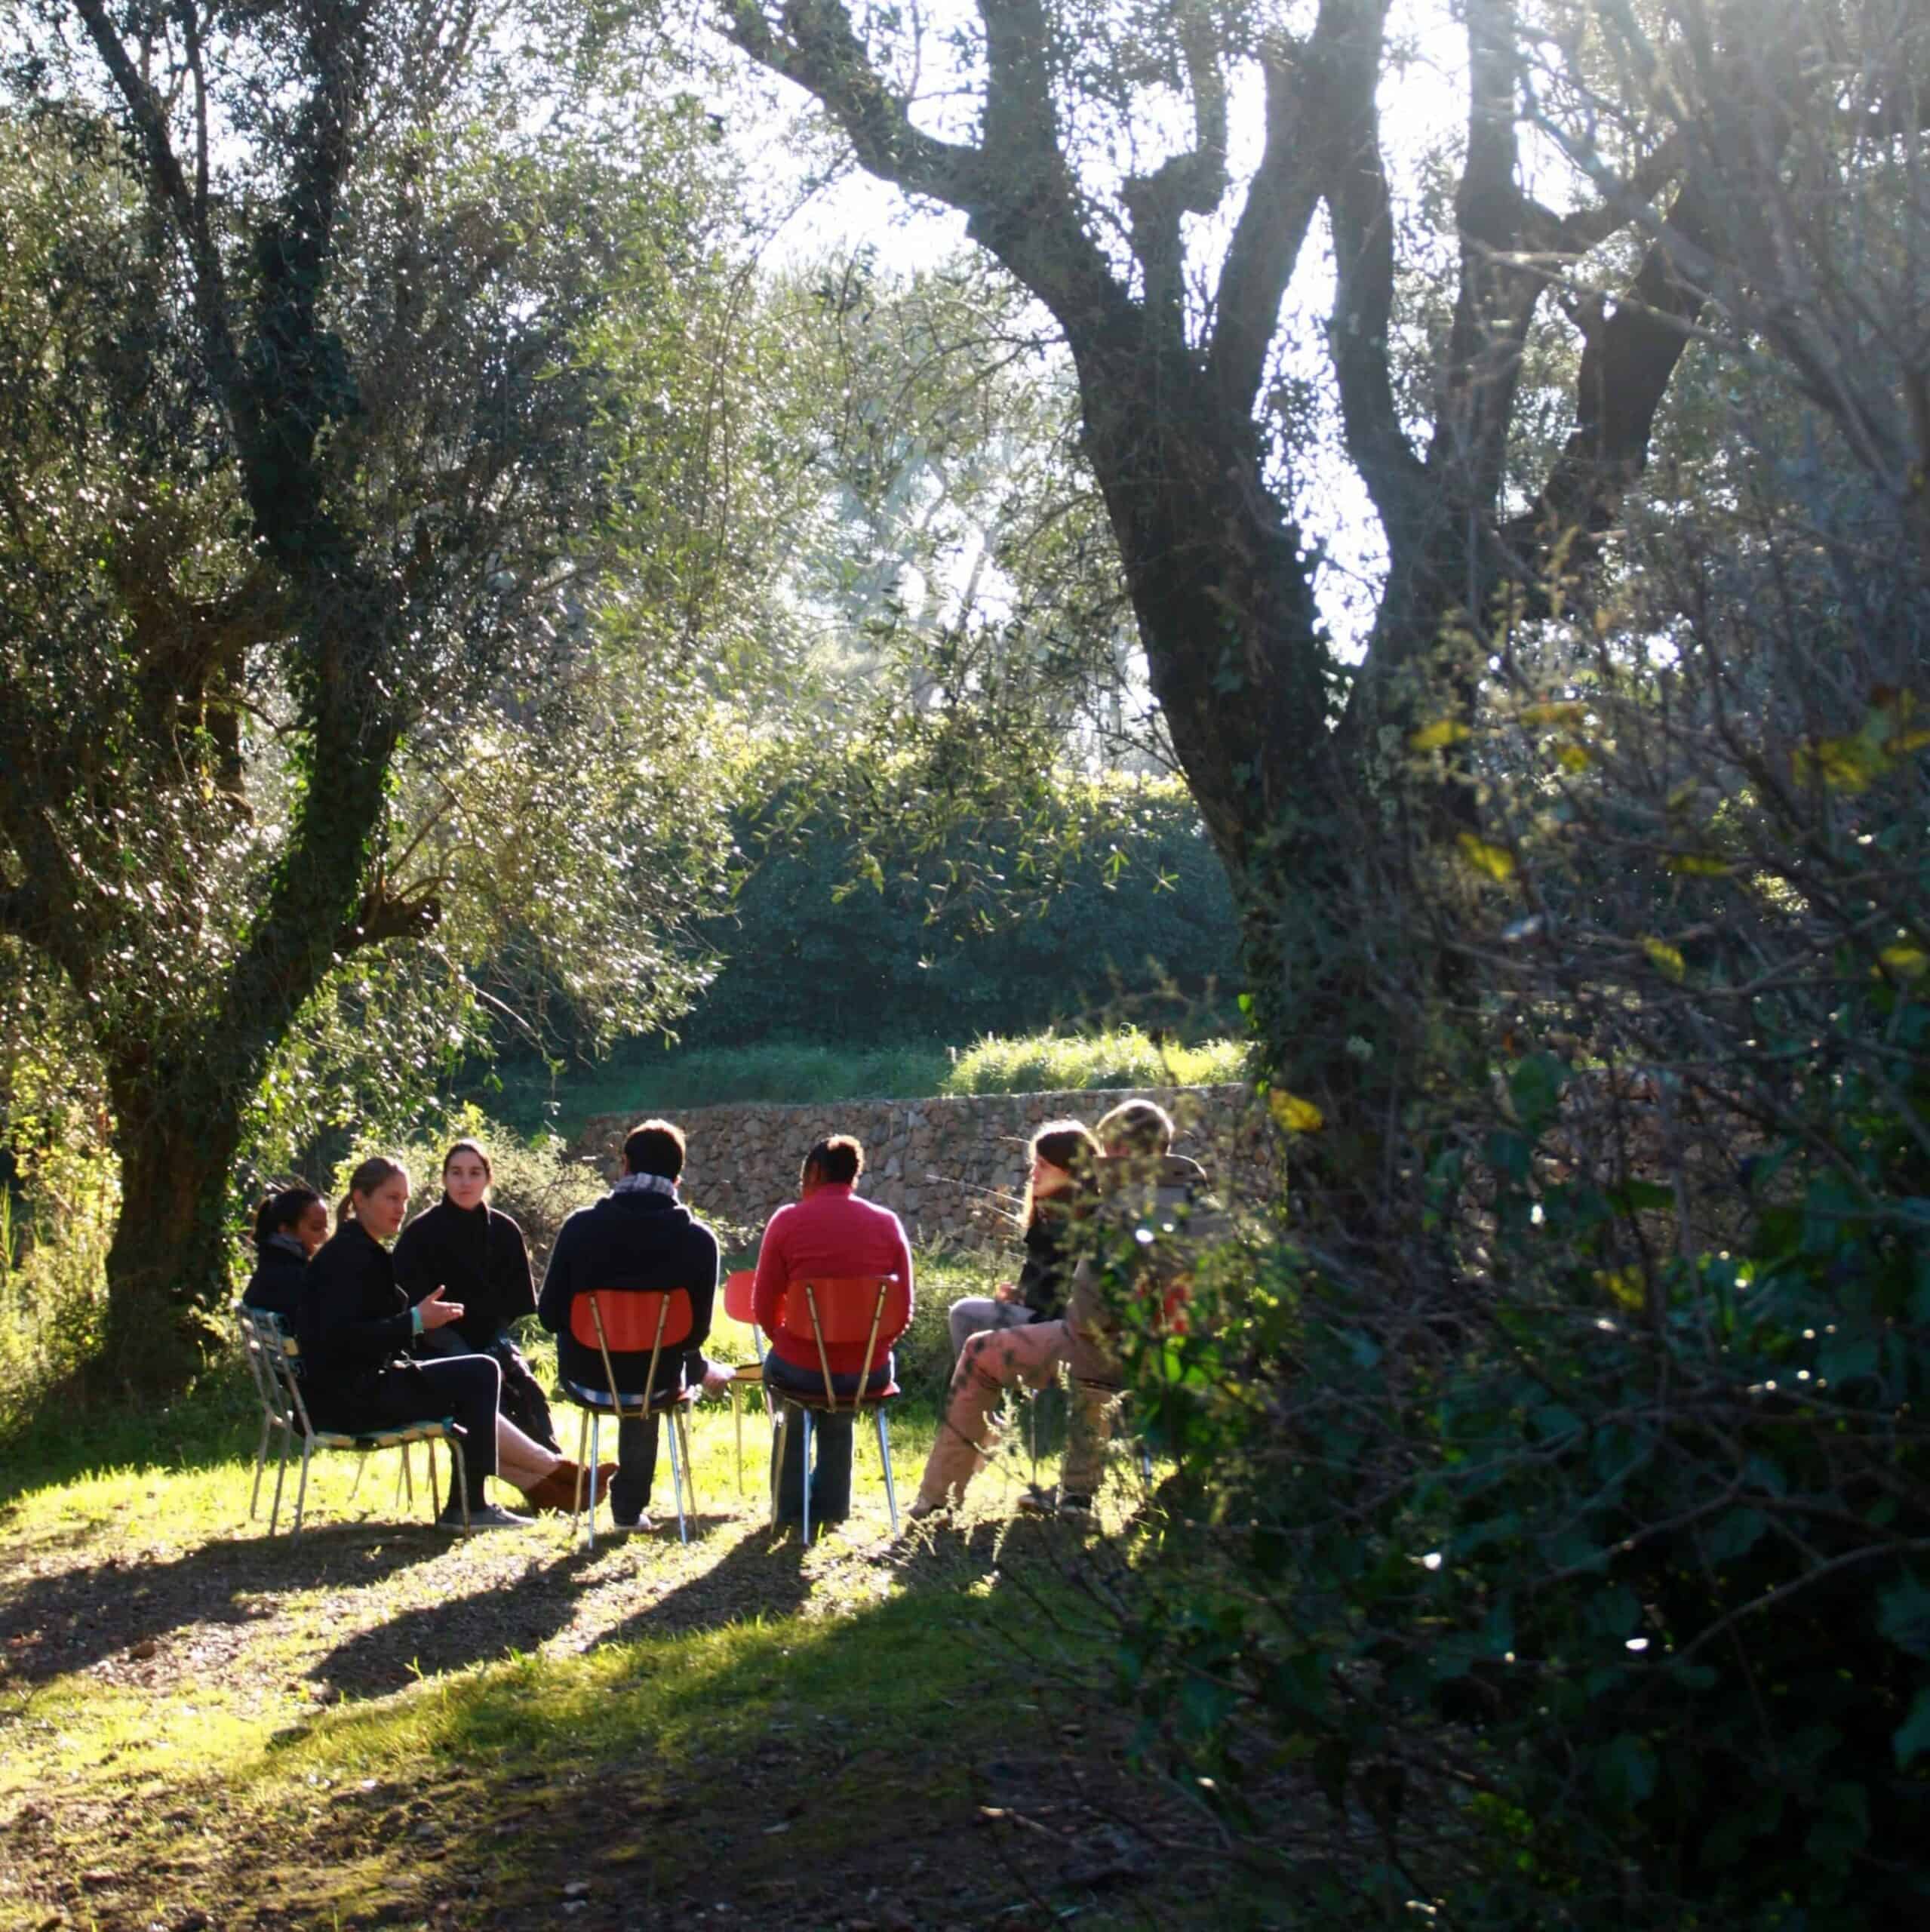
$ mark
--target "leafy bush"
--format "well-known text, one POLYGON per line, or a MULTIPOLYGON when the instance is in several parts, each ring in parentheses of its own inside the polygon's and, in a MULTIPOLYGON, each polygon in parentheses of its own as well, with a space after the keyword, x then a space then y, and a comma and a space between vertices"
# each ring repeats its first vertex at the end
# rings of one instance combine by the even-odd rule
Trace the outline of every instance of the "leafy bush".
POLYGON ((1124 1001, 1154 1020, 1178 1019, 1237 980, 1237 924, 1227 881, 1187 793, 1175 784, 1118 780, 1059 787, 1041 805, 1053 851, 1041 860, 1036 828, 985 831, 966 888, 956 841, 930 848, 908 832, 897 850, 872 825, 848 837, 811 815, 786 826, 789 796, 773 800, 739 836, 761 858, 739 894, 733 918, 710 933, 727 961, 684 1032, 692 1044, 727 1045, 776 1037, 800 1040, 959 1039, 982 1031, 1031 1029, 1046 1020, 1076 1018, 1124 1001))
POLYGON ((958 1057, 939 1088, 945 1094, 964 1094, 1203 1084, 1240 1081, 1248 1076, 1248 1051, 1243 1043, 1228 1039, 1208 1040, 1193 1046, 1157 1041, 1137 1028, 1129 1027, 1089 1034, 1038 1033, 1023 1037, 982 1037, 958 1057))

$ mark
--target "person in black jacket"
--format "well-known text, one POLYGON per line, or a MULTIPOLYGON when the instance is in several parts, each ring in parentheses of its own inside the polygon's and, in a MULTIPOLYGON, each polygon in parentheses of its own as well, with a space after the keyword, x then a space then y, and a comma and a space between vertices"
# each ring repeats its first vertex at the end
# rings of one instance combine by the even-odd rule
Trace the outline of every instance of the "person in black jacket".
POLYGON ((1034 1134, 1029 1147, 1031 1164, 1020 1217, 1025 1257, 1017 1283, 1000 1282, 992 1297, 967 1297, 951 1303, 947 1321, 955 1361, 974 1334, 1059 1321, 1064 1316, 1077 1256, 1070 1238, 1075 1223, 1091 1211, 1093 1174, 1100 1156, 1099 1143, 1090 1129, 1074 1118, 1049 1121, 1034 1134))
MULTIPOLYGON (((730 1373, 707 1361, 702 1349, 709 1332, 718 1277, 719 1251, 715 1236, 678 1198, 678 1183, 684 1167, 685 1137, 668 1121, 652 1119, 632 1129, 623 1145, 624 1173, 609 1195, 565 1220, 550 1257, 538 1308, 542 1325, 558 1335, 559 1373, 569 1382, 602 1391, 607 1380, 601 1353, 571 1333, 571 1308, 578 1295, 611 1287, 655 1291, 684 1288, 690 1296, 693 1319, 689 1336, 662 1352, 654 1393, 671 1396, 698 1380, 711 1392, 729 1385, 730 1373)), ((650 1529, 647 1512, 658 1452, 657 1417, 621 1419, 617 1472, 609 1488, 613 1522, 619 1529, 650 1529)), ((611 1350, 610 1364, 623 1393, 641 1393, 650 1367, 650 1352, 611 1350)))
POLYGON ((298 1183, 265 1197, 257 1207, 254 1233, 258 1260, 241 1300, 247 1307, 278 1315, 291 1327, 297 1315, 307 1262, 329 1237, 330 1217, 326 1204, 316 1190, 298 1183))
POLYGON ((424 1337, 424 1352, 430 1355, 487 1354, 496 1360, 502 1372, 502 1413, 529 1438, 555 1452, 561 1449, 543 1392, 508 1332, 509 1324, 536 1313, 536 1296, 527 1251, 519 1224, 487 1201, 493 1171, 487 1154, 475 1140, 463 1138, 449 1147, 442 1164, 443 1199, 405 1227, 393 1251, 397 1279, 411 1304, 422 1301, 438 1285, 465 1309, 462 1318, 424 1337))
MULTIPOLYGON (((418 1338, 462 1319, 463 1306, 446 1299, 441 1287, 412 1306, 398 1284, 388 1247, 406 1214, 410 1177, 400 1163, 379 1155, 362 1161, 352 1175, 346 1218, 308 1266, 298 1323, 304 1390, 310 1414, 318 1426, 352 1432, 450 1414, 464 1430, 463 1449, 472 1527, 516 1527, 529 1521, 487 1501, 486 1481, 499 1469, 508 1480, 545 1501, 560 1501, 575 1491, 576 1466, 530 1440, 498 1414, 500 1370, 492 1357, 475 1354, 423 1360, 416 1355, 418 1338)), ((453 1487, 441 1521, 459 1527, 460 1505, 453 1487)))

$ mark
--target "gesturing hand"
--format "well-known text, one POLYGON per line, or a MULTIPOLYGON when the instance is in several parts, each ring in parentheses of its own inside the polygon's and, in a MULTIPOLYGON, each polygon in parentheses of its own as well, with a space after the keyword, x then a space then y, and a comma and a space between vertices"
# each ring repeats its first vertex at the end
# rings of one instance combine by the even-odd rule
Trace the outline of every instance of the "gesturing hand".
POLYGON ((418 1305, 422 1329, 426 1332, 435 1330, 461 1318, 466 1312, 464 1304, 444 1301, 445 1287, 439 1285, 418 1305))

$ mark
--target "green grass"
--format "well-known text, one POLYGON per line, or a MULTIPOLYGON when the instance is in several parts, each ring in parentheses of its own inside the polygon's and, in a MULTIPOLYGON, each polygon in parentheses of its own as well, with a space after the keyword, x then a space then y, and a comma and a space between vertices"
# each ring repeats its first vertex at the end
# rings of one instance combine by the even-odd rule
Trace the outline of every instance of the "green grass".
POLYGON ((1210 1083, 1243 1078, 1248 1057, 1243 1044, 1230 1039, 1157 1043, 1136 1027, 1095 1032, 985 1037, 961 1049, 924 1041, 859 1049, 805 1042, 773 1041, 740 1048, 662 1051, 632 1042, 606 1063, 550 1075, 515 1063, 502 1069, 493 1087, 474 1097, 490 1115, 524 1134, 548 1126, 572 1140, 590 1118, 606 1114, 666 1112, 729 1102, 828 1103, 863 1099, 913 1099, 939 1095, 1210 1083))
MULTIPOLYGON (((0 1534, 0 1929, 183 1923, 527 1928, 668 1924, 726 1900, 735 1920, 800 1931, 866 1918, 880 1925, 1205 1925, 1255 1924, 1200 1880, 1148 1855, 1123 1880, 1101 1854, 1118 1817, 1173 1823, 1171 1798, 1126 1767, 1130 1715, 1112 1706, 1107 1657, 1078 1583, 1076 1538, 1011 1517, 1017 1466, 988 1471, 962 1521, 890 1544, 875 1445, 860 1431, 851 1523, 809 1551, 764 1529, 764 1424, 747 1414, 742 1490, 728 1404, 703 1405, 694 1426, 699 1524, 687 1547, 671 1531, 582 1549, 565 1519, 465 1542, 429 1529, 419 1451, 413 1509, 393 1503, 398 1458, 373 1458, 352 1501, 353 1457, 318 1457, 300 1545, 247 1521, 253 1430, 218 1382, 241 1386, 238 1363, 215 1371, 172 1414, 173 1448, 141 1467, 69 1466, 130 1446, 126 1418, 81 1417, 61 1463, 9 1462, 0 1534)), ((930 1406, 907 1401, 891 1432, 902 1503, 908 1500, 934 1427, 930 1406)), ((927 1321, 981 1278, 961 1266, 925 1263, 927 1321)), ((1137 1496, 1124 1463, 1103 1506, 1117 1529, 1137 1496)))

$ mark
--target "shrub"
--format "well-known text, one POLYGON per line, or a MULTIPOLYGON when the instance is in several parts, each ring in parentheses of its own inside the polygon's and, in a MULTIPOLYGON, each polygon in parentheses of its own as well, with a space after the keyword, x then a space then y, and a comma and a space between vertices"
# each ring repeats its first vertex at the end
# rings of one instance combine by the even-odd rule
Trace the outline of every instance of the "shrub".
POLYGON ((1228 1039, 1208 1040, 1193 1047, 1157 1041, 1134 1026, 1089 1034, 1059 1034, 1050 1031, 1020 1037, 982 1037, 957 1057, 939 1091, 955 1095, 1238 1082, 1248 1076, 1249 1053, 1244 1044, 1228 1039))

